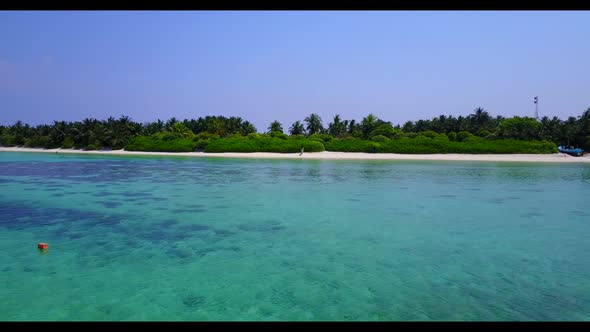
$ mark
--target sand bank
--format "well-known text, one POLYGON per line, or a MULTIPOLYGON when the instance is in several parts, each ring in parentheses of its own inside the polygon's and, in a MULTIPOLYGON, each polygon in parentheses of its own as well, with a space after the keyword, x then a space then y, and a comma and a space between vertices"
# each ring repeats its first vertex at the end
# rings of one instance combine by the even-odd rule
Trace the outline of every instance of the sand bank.
POLYGON ((486 161, 509 162, 550 162, 573 163, 590 163, 590 155, 579 157, 575 157, 560 153, 554 154, 391 154, 389 153, 377 154, 350 152, 326 152, 303 153, 300 157, 300 153, 269 153, 265 152, 245 153, 215 153, 193 152, 172 153, 168 152, 145 152, 118 150, 112 150, 88 151, 68 149, 43 149, 12 147, 0 147, 0 152, 23 152, 85 154, 102 155, 159 156, 214 157, 237 158, 272 159, 310 159, 333 160, 422 160, 455 161, 486 161))

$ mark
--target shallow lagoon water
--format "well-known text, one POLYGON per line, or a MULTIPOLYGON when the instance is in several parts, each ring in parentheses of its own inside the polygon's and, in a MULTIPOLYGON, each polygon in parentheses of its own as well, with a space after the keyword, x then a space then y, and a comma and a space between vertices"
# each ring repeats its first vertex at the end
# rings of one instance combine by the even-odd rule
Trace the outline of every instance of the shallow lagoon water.
POLYGON ((258 321, 339 320, 590 320, 590 210, 590 165, 471 162, 270 160, 175 157, 129 157, 19 153, 0 153, 0 321, 58 320, 190 320, 258 321), (47 254, 35 249, 38 242, 49 242, 47 254))

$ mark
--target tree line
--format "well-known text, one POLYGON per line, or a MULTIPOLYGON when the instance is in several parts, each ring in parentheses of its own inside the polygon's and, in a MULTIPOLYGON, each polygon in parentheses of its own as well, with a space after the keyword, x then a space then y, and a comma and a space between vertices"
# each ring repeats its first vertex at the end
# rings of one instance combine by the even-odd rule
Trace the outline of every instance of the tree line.
MULTIPOLYGON (((402 138, 445 136, 450 141, 460 142, 471 136, 491 141, 496 140, 548 141, 560 145, 580 147, 590 150, 590 108, 577 117, 571 116, 564 120, 554 117, 544 117, 539 120, 528 117, 511 117, 493 116, 482 108, 476 108, 470 115, 457 117, 441 115, 428 120, 409 121, 401 125, 396 125, 370 114, 360 121, 344 119, 336 114, 326 126, 318 114, 313 113, 301 120, 296 121, 286 128, 278 121, 271 122, 264 134, 273 137, 291 136, 302 138, 319 138, 326 143, 333 138, 341 140, 354 139, 380 142, 402 138)), ((55 121, 51 124, 31 126, 20 121, 8 126, 0 126, 0 145, 51 148, 102 149, 121 149, 126 147, 132 139, 139 137, 154 137, 162 141, 180 139, 207 142, 213 139, 256 134, 257 130, 252 123, 239 117, 211 116, 180 120, 173 117, 166 121, 158 120, 154 122, 138 123, 123 115, 117 119, 110 116, 106 121, 90 118, 75 122, 55 121)))
MULTIPOLYGON (((411 133, 425 133, 432 132, 446 135, 452 140, 460 133, 466 133, 491 140, 497 139, 534 140, 544 140, 553 142, 558 145, 576 146, 590 148, 590 108, 583 112, 581 116, 575 117, 571 116, 564 120, 554 117, 550 118, 546 116, 538 120, 530 117, 516 117, 507 118, 500 116, 493 117, 484 108, 476 108, 470 115, 457 117, 441 115, 430 120, 407 121, 402 125, 393 126, 390 122, 382 120, 370 113, 358 123, 354 120, 342 120, 339 115, 335 115, 327 127, 323 127, 321 118, 316 114, 312 114, 304 119, 306 126, 298 120, 287 130, 291 135, 304 134, 310 135, 317 134, 327 134, 339 138, 351 137, 365 139, 370 139, 375 136, 380 135, 391 138, 411 133)), ((282 126, 278 121, 274 121, 269 127, 269 131, 282 131, 282 126)))

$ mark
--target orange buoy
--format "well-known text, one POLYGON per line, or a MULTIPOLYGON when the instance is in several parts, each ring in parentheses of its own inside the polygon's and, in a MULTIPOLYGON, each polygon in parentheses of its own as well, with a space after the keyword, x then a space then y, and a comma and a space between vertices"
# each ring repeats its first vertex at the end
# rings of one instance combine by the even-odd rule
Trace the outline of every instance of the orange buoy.
POLYGON ((45 250, 49 249, 48 248, 48 243, 39 243, 38 245, 38 249, 45 250))

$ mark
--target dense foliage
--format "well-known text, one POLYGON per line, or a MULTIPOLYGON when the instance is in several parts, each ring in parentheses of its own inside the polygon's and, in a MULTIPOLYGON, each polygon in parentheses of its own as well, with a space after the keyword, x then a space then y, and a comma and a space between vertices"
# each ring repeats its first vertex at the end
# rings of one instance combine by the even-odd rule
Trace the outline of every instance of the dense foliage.
POLYGON ((320 152, 325 150, 324 145, 319 142, 304 138, 284 138, 272 137, 265 135, 258 135, 249 137, 236 137, 216 139, 211 141, 205 148, 205 152, 267 152, 290 153, 300 152, 302 148, 307 152, 320 152))
POLYGON ((429 138, 424 136, 420 136, 415 138, 410 138, 406 137, 394 140, 388 139, 377 141, 372 141, 357 139, 350 139, 346 140, 336 139, 325 145, 327 151, 382 153, 419 154, 446 153, 477 154, 496 154, 531 153, 535 154, 556 153, 557 149, 554 143, 545 141, 492 140, 492 141, 479 138, 463 142, 458 142, 440 138, 429 138))
POLYGON ((194 152, 197 146, 197 142, 189 139, 184 139, 162 140, 155 137, 149 136, 139 136, 131 139, 129 143, 125 149, 129 151, 146 151, 169 152, 194 152))
POLYGON ((116 119, 111 117, 106 120, 88 119, 75 122, 55 121, 50 125, 43 124, 34 127, 19 121, 9 126, 0 126, 0 145, 49 148, 100 149, 123 149, 138 151, 159 151, 182 152, 197 151, 220 152, 298 152, 303 148, 308 152, 328 150, 333 151, 398 153, 556 153, 556 145, 576 146, 590 151, 590 108, 580 116, 561 120, 557 117, 537 119, 525 117, 493 117, 482 108, 477 108, 471 115, 455 117, 442 115, 431 120, 408 121, 402 125, 395 125, 370 114, 358 122, 354 120, 344 120, 337 114, 325 128, 320 116, 313 113, 288 127, 288 135, 283 132, 283 125, 278 121, 270 122, 267 134, 258 134, 256 128, 249 122, 238 117, 208 116, 180 121, 172 118, 165 122, 138 123, 125 116, 116 119))
POLYGON ((11 126, 0 126, 0 146, 17 146, 51 148, 100 149, 119 149, 126 148, 131 139, 138 136, 150 136, 156 134, 184 130, 193 134, 205 133, 210 135, 227 136, 236 134, 245 135, 256 132, 256 128, 249 122, 237 117, 210 116, 200 117, 196 120, 192 119, 186 119, 180 122, 176 118, 172 118, 165 122, 159 120, 149 123, 138 123, 125 116, 117 119, 111 117, 104 121, 93 119, 87 119, 75 122, 56 121, 51 125, 41 125, 33 127, 20 121, 11 126))

